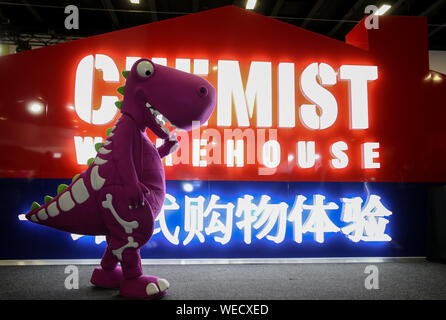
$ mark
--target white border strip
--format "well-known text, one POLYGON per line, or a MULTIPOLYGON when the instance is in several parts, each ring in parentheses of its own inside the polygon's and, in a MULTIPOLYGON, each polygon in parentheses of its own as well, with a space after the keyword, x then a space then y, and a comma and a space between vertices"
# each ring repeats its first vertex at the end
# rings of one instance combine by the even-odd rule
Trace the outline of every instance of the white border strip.
MULTIPOLYGON (((407 262, 426 261, 426 257, 345 257, 341 258, 269 258, 233 259, 142 259, 142 265, 199 265, 214 264, 218 265, 225 264, 290 264, 313 263, 374 263, 397 262, 407 262)), ((47 259, 45 260, 0 260, 0 266, 41 266, 64 265, 100 265, 100 259, 47 259)))

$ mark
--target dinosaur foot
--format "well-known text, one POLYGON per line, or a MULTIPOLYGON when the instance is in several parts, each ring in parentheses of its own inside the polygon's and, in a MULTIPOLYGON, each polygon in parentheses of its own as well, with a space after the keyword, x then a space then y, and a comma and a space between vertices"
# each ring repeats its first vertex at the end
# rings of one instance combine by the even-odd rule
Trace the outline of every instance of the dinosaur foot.
POLYGON ((132 279, 124 279, 121 283, 120 291, 120 295, 126 297, 136 299, 151 299, 163 296, 166 294, 169 287, 169 284, 167 280, 155 277, 156 276, 143 276, 145 275, 132 279))
POLYGON ((119 288, 121 284, 123 277, 123 273, 121 267, 115 267, 114 269, 110 270, 103 269, 99 267, 100 268, 95 268, 91 278, 91 283, 98 287, 109 288, 119 288))

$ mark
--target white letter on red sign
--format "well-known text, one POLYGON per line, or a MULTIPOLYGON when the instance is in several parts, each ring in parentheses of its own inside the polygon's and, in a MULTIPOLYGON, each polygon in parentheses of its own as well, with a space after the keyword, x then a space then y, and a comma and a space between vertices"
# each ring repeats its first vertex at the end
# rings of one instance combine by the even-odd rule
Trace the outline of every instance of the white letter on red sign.
POLYGON ((239 167, 243 167, 244 165, 244 140, 236 140, 230 139, 226 141, 226 163, 227 167, 234 167, 234 159, 235 157, 236 166, 239 167), (234 145, 234 141, 235 143, 235 148, 234 145))
POLYGON ((340 67, 340 80, 350 80, 349 92, 350 100, 350 125, 351 129, 365 129, 369 128, 368 113, 368 97, 367 82, 378 79, 377 66, 344 65, 340 67))
POLYGON ((292 128, 295 127, 295 84, 294 63, 279 63, 278 70, 278 112, 279 110, 278 119, 279 127, 288 127, 292 128))
POLYGON ((316 158, 315 149, 315 141, 298 141, 297 146, 297 163, 300 168, 310 168, 314 166, 316 158))
POLYGON ((271 127, 272 123, 272 87, 271 62, 252 62, 248 76, 246 90, 244 90, 238 61, 231 61, 219 60, 218 65, 217 126, 230 127, 232 123, 232 99, 234 102, 234 106, 238 124, 239 127, 250 127, 249 118, 252 118, 254 111, 254 105, 256 101, 257 127, 271 127))
POLYGON ((343 141, 340 141, 333 143, 330 148, 330 152, 334 159, 331 159, 330 162, 331 166, 336 169, 341 169, 347 167, 349 160, 347 154, 344 152, 349 149, 348 148, 347 144, 343 141))
POLYGON ((97 143, 101 143, 103 141, 102 137, 88 137, 74 136, 75 149, 76 153, 77 163, 82 165, 87 164, 88 159, 93 158, 96 156, 95 144, 97 143))
POLYGON ((379 157, 379 152, 373 150, 378 149, 379 149, 379 143, 375 142, 377 143, 364 143, 362 146, 362 165, 364 169, 373 169, 380 168, 380 163, 375 163, 374 160, 375 159, 379 157))
POLYGON ((92 55, 85 56, 79 63, 76 71, 74 104, 75 110, 80 119, 88 123, 99 125, 103 125, 112 121, 118 112, 114 102, 118 101, 118 96, 103 96, 102 99, 100 108, 94 111, 92 106, 93 76, 93 63, 96 69, 102 70, 103 74, 103 78, 104 82, 119 83, 119 72, 114 62, 110 57, 100 54, 96 54, 95 60, 92 55))
POLYGON ((300 116, 301 120, 306 127, 310 129, 325 129, 331 126, 336 120, 338 111, 337 104, 335 97, 326 89, 321 85, 334 85, 336 82, 336 74, 332 67, 322 62, 318 67, 317 63, 312 63, 301 74, 300 82, 301 90, 304 96, 315 104, 305 104, 300 107, 300 116), (319 107, 321 111, 321 115, 317 114, 316 107, 319 107), (321 84, 319 84, 317 80, 319 77, 321 84))

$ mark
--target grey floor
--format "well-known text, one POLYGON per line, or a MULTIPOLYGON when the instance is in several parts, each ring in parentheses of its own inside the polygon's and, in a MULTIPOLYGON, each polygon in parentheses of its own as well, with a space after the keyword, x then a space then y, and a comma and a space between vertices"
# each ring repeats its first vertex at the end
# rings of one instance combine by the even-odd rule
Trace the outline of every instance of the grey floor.
MULTIPOLYGON (((168 295, 163 299, 210 299, 214 300, 237 299, 406 299, 446 299, 446 265, 421 261, 417 262, 388 262, 375 264, 379 271, 379 290, 367 290, 363 284, 367 275, 363 272, 368 264, 358 263, 301 264, 215 265, 170 265, 144 266, 145 274, 153 274, 168 279, 171 285, 168 295)), ((79 290, 67 290, 64 285, 66 274, 64 274, 65 266, 0 266, 0 299, 122 299, 116 290, 94 288, 89 281, 94 266, 79 266, 79 290)))

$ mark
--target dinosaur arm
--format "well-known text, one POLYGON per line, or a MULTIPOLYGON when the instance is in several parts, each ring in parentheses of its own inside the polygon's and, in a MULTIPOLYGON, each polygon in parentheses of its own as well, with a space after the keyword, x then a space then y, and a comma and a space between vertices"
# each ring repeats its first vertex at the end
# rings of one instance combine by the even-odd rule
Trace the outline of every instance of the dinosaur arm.
POLYGON ((164 142, 161 146, 157 148, 157 150, 161 158, 163 158, 171 153, 175 152, 178 149, 179 145, 178 141, 175 134, 174 134, 168 139, 164 140, 164 142))

